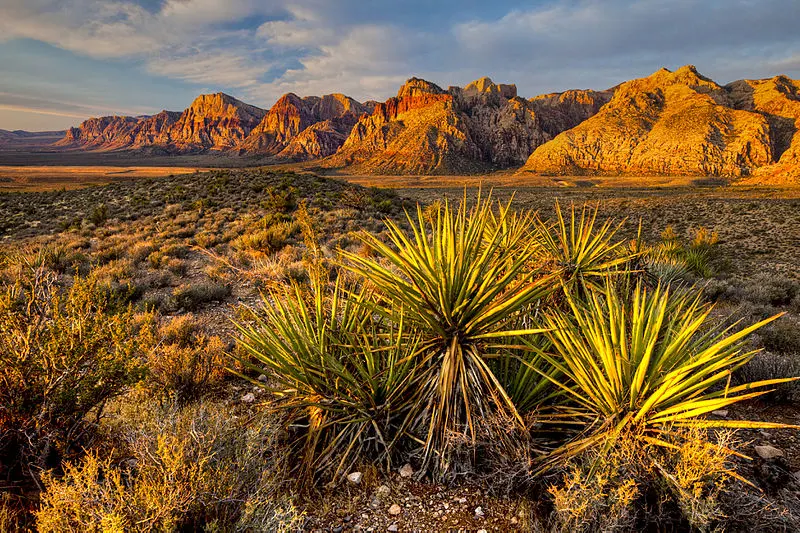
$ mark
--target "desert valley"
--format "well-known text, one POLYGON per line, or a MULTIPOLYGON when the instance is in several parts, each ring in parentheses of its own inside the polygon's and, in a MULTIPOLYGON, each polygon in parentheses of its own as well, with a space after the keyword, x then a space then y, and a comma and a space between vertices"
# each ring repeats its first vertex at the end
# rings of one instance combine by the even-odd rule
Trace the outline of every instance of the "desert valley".
MULTIPOLYGON (((64 131, 0 130, 0 531, 400 532, 405 531, 800 531, 800 217, 800 80, 785 75, 718 83, 687 64, 604 87, 531 95, 487 77, 448 88, 412 76, 386 101, 360 101, 339 92, 308 97, 286 92, 267 110, 217 90, 199 95, 182 111, 87 117, 64 131)), ((42 115, 76 116, 72 108, 42 115)))

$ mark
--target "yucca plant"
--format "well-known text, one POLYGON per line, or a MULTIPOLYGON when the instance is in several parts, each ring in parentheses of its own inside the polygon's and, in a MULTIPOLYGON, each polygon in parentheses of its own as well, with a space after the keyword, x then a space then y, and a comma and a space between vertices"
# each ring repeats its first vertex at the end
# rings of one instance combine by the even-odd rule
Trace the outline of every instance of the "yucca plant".
MULTIPOLYGON (((424 375, 419 384, 423 397, 414 420, 420 432, 426 462, 435 457, 440 471, 448 468, 448 446, 453 438, 475 439, 477 424, 499 411, 522 422, 513 401, 492 371, 488 360, 508 355, 504 352, 509 338, 540 333, 540 329, 531 327, 520 330, 516 326, 519 313, 546 296, 554 288, 554 278, 536 276, 529 270, 537 243, 527 239, 529 220, 511 217, 510 204, 498 205, 494 212, 491 199, 483 200, 480 196, 470 209, 465 198, 457 209, 447 203, 428 217, 418 206, 416 219, 407 214, 411 231, 407 232, 391 221, 387 221, 388 243, 366 233, 362 238, 374 251, 377 258, 366 258, 350 253, 343 253, 351 270, 367 279, 382 298, 375 311, 397 323, 400 314, 420 336, 418 351, 424 375)), ((539 374, 531 373, 538 382, 539 374)))
POLYGON ((631 255, 625 252, 624 240, 615 240, 615 236, 622 223, 615 225, 611 219, 597 225, 598 208, 591 209, 585 205, 579 212, 574 205, 570 209, 569 220, 566 220, 560 204, 555 202, 556 224, 551 226, 540 220, 536 220, 537 238, 544 252, 544 258, 549 264, 553 272, 557 273, 567 291, 577 291, 582 294, 602 286, 606 278, 613 274, 623 272, 622 267, 630 260, 631 255))
MULTIPOLYGON (((773 379, 733 386, 729 384, 731 373, 750 361, 757 351, 747 350, 743 342, 744 337, 778 317, 773 317, 737 331, 732 327, 718 332, 706 327, 711 308, 690 292, 673 293, 667 288, 646 289, 640 282, 628 296, 621 296, 610 282, 602 291, 590 293, 583 302, 569 296, 570 314, 549 313, 544 322, 552 349, 539 354, 562 373, 562 378, 548 378, 571 399, 573 406, 566 411, 569 417, 586 419, 586 432, 554 452, 551 461, 574 455, 590 447, 612 442, 614 435, 624 430, 653 445, 670 447, 675 438, 674 428, 698 427, 767 428, 781 425, 761 422, 710 420, 702 417, 708 413, 768 392, 766 388, 792 379, 773 379)), ((560 420, 558 413, 551 420, 560 420)))
POLYGON ((267 374, 271 385, 249 380, 258 385, 268 387, 274 395, 274 406, 287 411, 290 424, 299 434, 304 479, 308 480, 315 474, 327 474, 334 480, 360 459, 380 460, 391 466, 393 446, 402 434, 416 394, 416 336, 406 330, 401 313, 396 322, 388 323, 374 316, 366 303, 370 295, 364 291, 348 295, 338 281, 332 290, 314 276, 310 293, 297 284, 283 291, 275 290, 263 299, 262 309, 253 312, 250 325, 238 325, 241 335, 239 344, 251 358, 238 358, 244 367, 267 374))

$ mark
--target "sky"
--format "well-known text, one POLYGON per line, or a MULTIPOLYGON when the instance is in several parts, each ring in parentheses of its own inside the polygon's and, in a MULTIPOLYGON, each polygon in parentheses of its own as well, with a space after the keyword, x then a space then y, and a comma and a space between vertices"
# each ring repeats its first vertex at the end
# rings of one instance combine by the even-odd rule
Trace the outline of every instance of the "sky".
POLYGON ((91 116, 116 114, 145 115, 165 109, 183 111, 198 94, 222 91, 259 107, 269 108, 281 94, 292 91, 302 96, 341 92, 360 100, 386 100, 410 76, 422 77, 443 86, 464 84, 488 74, 496 83, 515 83, 522 97, 575 88, 605 89, 628 79, 645 76, 662 67, 673 69, 689 63, 719 83, 783 74, 800 79, 800 0, 542 0, 525 2, 497 0, 0 0, 0 129, 57 130, 72 126, 91 116))

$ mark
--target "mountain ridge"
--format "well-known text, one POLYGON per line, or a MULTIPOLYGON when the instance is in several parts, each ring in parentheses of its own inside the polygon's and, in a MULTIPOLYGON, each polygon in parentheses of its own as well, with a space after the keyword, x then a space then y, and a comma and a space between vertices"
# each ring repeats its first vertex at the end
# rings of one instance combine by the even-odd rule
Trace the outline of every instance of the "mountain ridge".
MULTIPOLYGON (((396 95, 382 102, 360 102, 341 93, 302 97, 290 92, 280 97, 270 109, 261 109, 222 92, 198 96, 184 111, 165 111, 144 117, 112 116, 91 118, 65 132, 53 149, 73 151, 185 154, 219 153, 247 156, 269 163, 314 161, 317 167, 332 171, 372 174, 470 174, 505 169, 544 175, 611 175, 620 174, 720 176, 769 183, 800 179, 800 82, 782 75, 756 80, 738 80, 723 86, 700 73, 693 65, 686 65, 673 71, 664 68, 605 90, 577 89, 522 98, 514 84, 496 83, 486 75, 462 87, 451 86, 446 89, 430 81, 413 76, 400 86, 396 95)), ((0 130, 0 144, 21 143, 21 133, 0 130)))

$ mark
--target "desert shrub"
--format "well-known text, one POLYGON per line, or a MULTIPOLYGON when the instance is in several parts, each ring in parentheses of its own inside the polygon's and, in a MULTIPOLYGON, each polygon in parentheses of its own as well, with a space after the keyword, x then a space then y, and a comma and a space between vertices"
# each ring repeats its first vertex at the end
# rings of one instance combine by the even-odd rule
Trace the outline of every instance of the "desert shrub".
MULTIPOLYGON (((296 438, 294 444, 302 460, 298 465, 305 481, 320 473, 336 480, 359 460, 373 459, 391 465, 393 446, 405 427, 416 388, 416 339, 407 337, 401 322, 398 327, 374 321, 369 293, 361 293, 353 299, 345 298, 345 292, 339 283, 329 292, 323 281, 315 277, 309 293, 296 284, 287 290, 274 290, 264 299, 262 309, 248 317, 251 324, 239 326, 242 334, 239 344, 252 359, 240 358, 239 362, 245 368, 264 373, 274 381, 275 407, 285 411, 296 438)), ((253 382, 267 388, 263 382, 253 382)))
MULTIPOLYGON (((732 382, 736 384, 775 379, 791 376, 800 376, 800 357, 796 354, 784 355, 763 351, 755 355, 751 361, 737 370, 732 377, 732 382)), ((767 393, 762 396, 762 400, 769 403, 784 404, 795 401, 800 398, 800 384, 796 381, 775 384, 767 393)))
MULTIPOLYGON (((770 423, 715 421, 700 418, 711 411, 764 394, 764 387, 788 381, 789 377, 715 388, 715 384, 724 385, 729 375, 748 363, 757 352, 746 350, 745 336, 779 317, 773 317, 737 331, 732 326, 721 331, 703 330, 712 310, 690 291, 674 292, 658 287, 650 291, 639 283, 630 295, 620 294, 610 283, 602 293, 592 293, 585 301, 570 298, 571 313, 548 313, 544 321, 547 336, 553 347, 551 353, 542 352, 542 356, 563 373, 563 377, 554 380, 575 404, 570 410, 572 420, 585 416, 588 430, 554 452, 547 461, 558 462, 588 448, 600 447, 616 433, 629 429, 634 437, 649 443, 667 445, 665 440, 674 434, 672 427, 712 427, 716 426, 773 427, 770 423)), ((561 414, 557 413, 554 420, 560 420, 561 414)))
POLYGON ((778 307, 786 306, 791 304, 792 300, 800 294, 800 283, 793 279, 778 274, 758 273, 744 286, 744 291, 743 298, 756 304, 767 305, 778 307))
POLYGON ((132 246, 129 252, 129 259, 135 264, 143 262, 151 254, 157 250, 156 245, 148 241, 139 241, 132 246))
POLYGON ((93 411, 98 413, 108 399, 124 391, 126 386, 138 381, 143 372, 139 342, 131 311, 117 306, 92 278, 76 278, 71 287, 62 287, 42 268, 24 264, 16 280, 0 289, 0 454, 3 470, 11 470, 12 475, 32 476, 67 454, 83 438, 88 426, 86 415, 93 411))
POLYGON ((634 504, 641 500, 641 479, 639 450, 635 447, 616 446, 601 453, 588 454, 566 464, 564 473, 560 483, 548 486, 548 492, 553 500, 553 512, 552 529, 560 532, 607 531, 631 531, 636 530, 637 513, 634 504))
POLYGON ((209 335, 193 315, 181 315, 170 320, 158 329, 147 359, 149 374, 146 384, 147 389, 162 397, 170 397, 181 403, 197 399, 218 387, 224 376, 224 342, 217 336, 209 335))
POLYGON ((87 219, 91 223, 96 226, 100 226, 104 225, 107 221, 109 217, 109 212, 108 207, 104 204, 99 204, 93 208, 90 214, 87 219))
POLYGON ((669 439, 673 447, 664 447, 645 442, 624 431, 601 449, 589 450, 567 462, 561 482, 547 488, 553 500, 553 529, 559 531, 633 531, 655 526, 670 529, 690 527, 701 531, 712 530, 724 517, 722 499, 725 490, 731 486, 737 475, 733 473, 733 447, 730 433, 719 433, 709 445, 710 436, 702 428, 685 429, 669 439))
POLYGON ((167 310, 174 311, 182 309, 186 311, 196 311, 209 302, 217 302, 225 300, 231 293, 231 286, 224 284, 208 280, 195 283, 183 284, 175 288, 170 296, 165 303, 167 310))
MULTIPOLYGON (((532 223, 530 215, 511 215, 510 205, 500 205, 495 213, 491 200, 479 200, 471 209, 463 202, 457 209, 445 204, 432 222, 418 206, 416 219, 407 216, 412 231, 407 232, 393 222, 387 220, 388 244, 372 234, 365 234, 363 238, 375 252, 375 258, 344 252, 350 269, 377 289, 379 296, 376 311, 396 323, 406 323, 420 335, 420 352, 416 362, 423 375, 419 387, 421 396, 412 415, 424 445, 423 459, 443 473, 449 469, 449 448, 453 439, 467 438, 475 443, 476 427, 502 410, 521 423, 522 419, 511 399, 492 371, 487 360, 502 356, 507 345, 504 340, 527 334, 537 334, 539 330, 521 322, 521 316, 533 304, 551 293, 556 277, 536 275, 530 271, 538 245, 528 238, 532 223)), ((540 381, 540 374, 533 373, 530 378, 540 381)))
POLYGON ((0 492, 0 531, 6 532, 21 531, 25 529, 22 524, 23 517, 20 504, 10 492, 0 492))
POLYGON ((127 427, 121 429, 125 452, 131 457, 121 463, 110 456, 90 454, 80 462, 65 465, 63 477, 50 472, 44 476, 45 489, 37 516, 37 529, 42 532, 79 531, 185 531, 189 530, 256 531, 295 531, 303 524, 302 515, 296 511, 282 483, 286 458, 278 445, 279 430, 273 419, 259 414, 239 413, 222 404, 199 405, 180 409, 173 406, 159 407, 138 403, 126 417, 127 427))
POLYGON ((759 333, 765 348, 770 351, 782 354, 793 354, 800 358, 800 322, 787 316, 762 329, 759 333))
POLYGON ((262 203, 262 207, 268 211, 280 213, 287 213, 295 209, 297 205, 296 197, 297 191, 294 187, 284 186, 280 188, 268 187, 265 191, 266 198, 262 203))
POLYGON ((245 233, 232 241, 231 245, 234 249, 242 251, 252 251, 266 253, 272 253, 277 251, 284 247, 292 236, 297 233, 299 229, 297 225, 289 222, 282 222, 256 231, 245 233))

